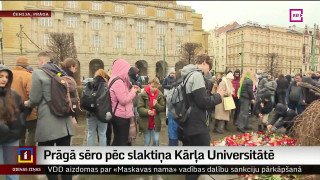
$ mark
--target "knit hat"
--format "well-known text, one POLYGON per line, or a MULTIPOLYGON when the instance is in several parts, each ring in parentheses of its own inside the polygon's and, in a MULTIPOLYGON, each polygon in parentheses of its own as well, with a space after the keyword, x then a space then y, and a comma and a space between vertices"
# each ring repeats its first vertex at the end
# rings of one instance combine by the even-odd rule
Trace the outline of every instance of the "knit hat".
POLYGON ((257 70, 257 74, 262 74, 264 72, 261 70, 257 70))
POLYGON ((226 77, 228 79, 234 79, 234 77, 232 73, 233 72, 231 72, 227 74, 226 77))
POLYGON ((168 72, 168 74, 169 74, 173 73, 174 75, 175 71, 173 68, 170 68, 168 72))
POLYGON ((29 66, 29 62, 27 58, 28 57, 23 56, 19 56, 18 58, 17 56, 16 65, 21 65, 26 67, 29 66))

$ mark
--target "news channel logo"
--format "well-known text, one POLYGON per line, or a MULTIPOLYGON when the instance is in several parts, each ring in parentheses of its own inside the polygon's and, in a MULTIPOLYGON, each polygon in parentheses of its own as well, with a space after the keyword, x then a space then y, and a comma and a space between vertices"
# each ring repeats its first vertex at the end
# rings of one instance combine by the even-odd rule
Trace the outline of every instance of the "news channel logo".
POLYGON ((290 9, 290 22, 303 22, 303 9, 290 9))
POLYGON ((19 148, 18 151, 18 162, 21 163, 32 163, 34 162, 33 149, 34 148, 19 148))

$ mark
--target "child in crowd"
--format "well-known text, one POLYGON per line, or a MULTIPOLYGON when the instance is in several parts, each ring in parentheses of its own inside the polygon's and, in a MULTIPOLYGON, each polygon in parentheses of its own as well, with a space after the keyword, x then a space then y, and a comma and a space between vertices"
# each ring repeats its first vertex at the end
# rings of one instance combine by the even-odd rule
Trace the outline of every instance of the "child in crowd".
POLYGON ((161 128, 161 121, 162 121, 166 119, 165 110, 166 110, 165 101, 164 97, 161 91, 160 92, 158 88, 160 84, 160 83, 158 78, 153 78, 144 89, 144 91, 139 95, 138 102, 139 123, 140 131, 145 134, 144 135, 144 144, 145 146, 149 146, 151 139, 151 134, 153 138, 153 146, 158 146, 159 144, 159 135, 161 128))

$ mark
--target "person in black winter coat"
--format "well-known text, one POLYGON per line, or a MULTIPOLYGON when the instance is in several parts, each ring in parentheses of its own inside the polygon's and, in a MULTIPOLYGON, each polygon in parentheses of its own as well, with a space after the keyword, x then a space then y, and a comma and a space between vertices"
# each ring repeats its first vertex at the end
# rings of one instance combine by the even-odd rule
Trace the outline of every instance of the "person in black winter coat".
POLYGON ((129 70, 128 75, 130 79, 130 83, 131 85, 130 89, 133 85, 136 85, 140 87, 141 89, 142 87, 142 86, 140 82, 138 80, 140 70, 139 69, 135 67, 131 67, 129 70))
POLYGON ((258 119, 259 123, 258 124, 258 131, 262 132, 263 131, 266 129, 268 121, 269 114, 272 110, 273 108, 273 104, 271 101, 271 95, 263 95, 260 100, 259 98, 256 103, 258 105, 254 106, 253 112, 254 114, 258 119))
POLYGON ((284 105, 286 104, 285 100, 286 94, 286 92, 288 88, 289 84, 287 79, 285 79, 283 74, 280 74, 278 79, 277 82, 277 86, 276 91, 278 99, 278 102, 284 104, 284 105))
POLYGON ((276 130, 282 127, 286 128, 286 132, 287 134, 291 131, 290 130, 294 123, 293 119, 297 114, 295 111, 291 109, 280 103, 278 103, 275 108, 275 115, 267 127, 271 132, 276 132, 276 130), (279 121, 276 125, 276 123, 279 119, 279 121))
MULTIPOLYGON (((9 146, 19 146, 19 140, 25 132, 26 114, 24 106, 21 97, 17 93, 17 92, 11 89, 12 79, 13 81, 13 75, 11 71, 4 65, 0 64, 0 151, 3 152, 0 156, 0 162, 3 162, 5 164, 16 164, 18 155, 17 148, 13 148, 9 146)), ((7 179, 18 179, 18 175, 7 175, 7 179)))
POLYGON ((175 82, 175 71, 172 69, 171 69, 168 76, 165 78, 162 84, 162 86, 164 89, 164 95, 166 96, 170 90, 173 86, 173 85, 175 82))

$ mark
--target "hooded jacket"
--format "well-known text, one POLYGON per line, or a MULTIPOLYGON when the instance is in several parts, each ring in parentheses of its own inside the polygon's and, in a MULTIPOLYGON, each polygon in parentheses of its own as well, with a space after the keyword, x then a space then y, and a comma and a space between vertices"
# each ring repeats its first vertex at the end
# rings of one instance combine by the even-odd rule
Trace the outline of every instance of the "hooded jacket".
MULTIPOLYGON (((5 66, 1 64, 0 65, 0 71, 6 71, 9 73, 9 77, 8 81, 7 88, 1 88, 1 91, 11 91, 13 97, 20 112, 15 115, 15 120, 7 124, 4 122, 0 121, 0 144, 12 142, 20 139, 25 132, 25 126, 26 120, 25 109, 22 101, 21 98, 16 91, 10 89, 11 85, 13 81, 13 75, 11 71, 5 66)), ((1 96, 0 97, 1 98, 3 98, 5 94, 1 96)))
POLYGON ((215 94, 211 96, 206 93, 205 81, 201 71, 196 65, 190 64, 182 68, 182 78, 185 80, 189 73, 192 73, 186 84, 185 89, 186 87, 187 102, 191 107, 191 111, 189 116, 186 122, 183 126, 183 130, 184 136, 190 136, 209 133, 209 115, 206 109, 212 109, 218 104, 222 102, 222 100, 219 94, 215 94))
POLYGON ((112 105, 113 112, 118 101, 119 102, 115 114, 115 116, 122 118, 128 119, 132 117, 134 117, 132 100, 136 95, 137 94, 132 91, 130 91, 130 83, 129 79, 128 74, 130 68, 130 64, 125 60, 123 59, 119 59, 114 62, 112 69, 112 75, 108 83, 109 86, 110 84, 114 78, 119 77, 124 81, 119 80, 115 81, 113 85, 112 85, 110 89, 110 93, 112 105))
MULTIPOLYGON (((293 110, 288 108, 284 105, 280 103, 278 103, 275 107, 275 113, 276 113, 272 120, 270 122, 271 125, 274 125, 280 117, 282 117, 284 118, 280 121, 287 122, 294 120, 292 119, 298 114, 293 110)), ((276 126, 277 129, 281 127, 280 126, 276 126)), ((277 123, 280 124, 284 124, 282 123, 277 123)))
MULTIPOLYGON (((133 85, 140 86, 138 87, 142 88, 142 86, 140 82, 139 83, 136 75, 139 73, 140 70, 139 69, 135 67, 132 67, 129 69, 129 73, 128 73, 130 81, 130 89, 131 89, 133 85)), ((137 92, 137 94, 133 100, 133 106, 136 107, 137 107, 138 101, 138 96, 139 92, 137 92)))
POLYGON ((167 78, 164 79, 162 86, 164 89, 170 90, 172 87, 175 81, 175 78, 170 76, 170 73, 167 77, 167 78))
MULTIPOLYGON (((148 127, 149 127, 150 117, 148 114, 148 110, 150 110, 150 95, 147 93, 150 92, 150 87, 146 86, 144 91, 140 94, 138 100, 139 126, 139 130, 143 133, 147 133, 148 127)), ((165 112, 166 108, 165 99, 161 91, 158 90, 158 95, 154 98, 159 102, 152 108, 156 110, 156 114, 153 118, 154 122, 154 128, 156 132, 160 132, 161 128, 161 121, 164 121, 166 117, 165 112)))

